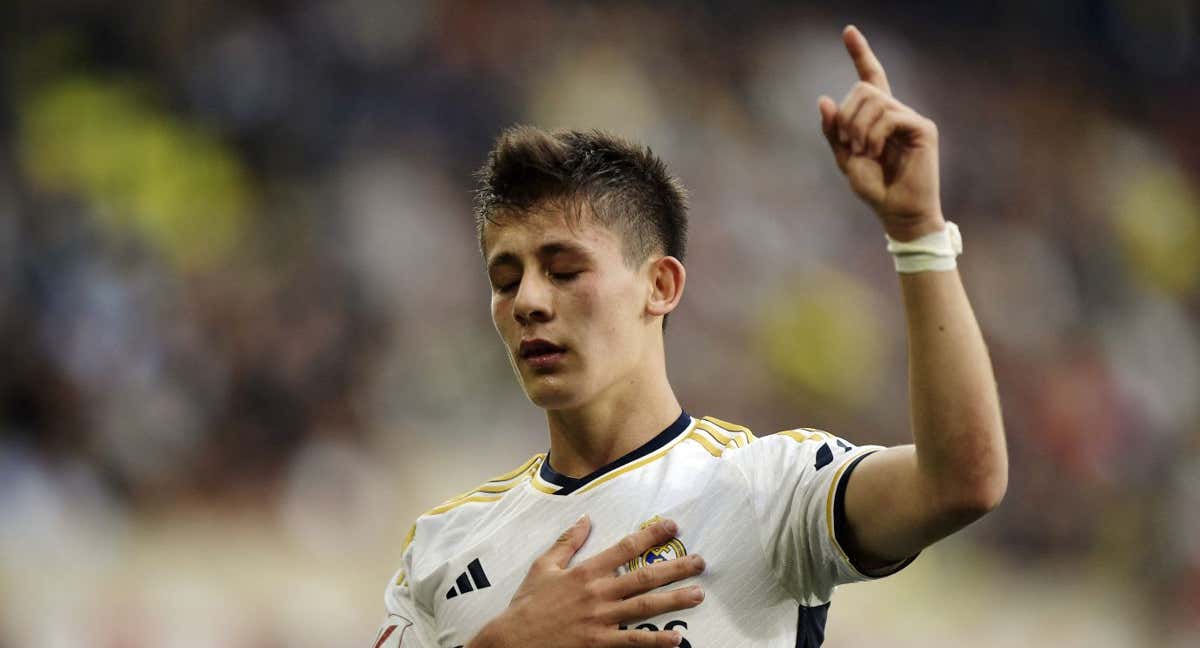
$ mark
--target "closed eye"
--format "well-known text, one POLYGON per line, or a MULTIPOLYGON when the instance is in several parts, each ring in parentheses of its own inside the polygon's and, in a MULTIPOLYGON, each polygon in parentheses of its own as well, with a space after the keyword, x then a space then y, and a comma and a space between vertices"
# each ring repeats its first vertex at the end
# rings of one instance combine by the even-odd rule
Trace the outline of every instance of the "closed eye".
MULTIPOLYGON (((575 280, 584 271, 575 271, 571 272, 556 272, 548 273, 551 279, 558 282, 569 282, 575 280)), ((520 282, 518 279, 507 283, 498 284, 494 284, 493 288, 497 293, 504 294, 510 293, 518 287, 520 282)))

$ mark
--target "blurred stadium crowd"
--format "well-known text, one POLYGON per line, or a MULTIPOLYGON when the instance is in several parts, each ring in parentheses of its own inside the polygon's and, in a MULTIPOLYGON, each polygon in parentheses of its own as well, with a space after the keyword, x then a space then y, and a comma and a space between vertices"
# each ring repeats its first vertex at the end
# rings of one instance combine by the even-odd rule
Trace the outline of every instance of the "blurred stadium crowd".
POLYGON ((830 645, 1189 645, 1200 636, 1200 114, 1200 11, 1193 2, 927 3, 901 10, 884 3, 682 2, 638 3, 288 1, 7 2, 0 53, 0 647, 353 646, 370 642, 405 530, 418 513, 544 449, 544 421, 519 392, 491 325, 470 212, 474 171, 500 129, 513 123, 610 129, 652 145, 692 192, 688 292, 668 334, 670 372, 687 410, 745 423, 761 434, 797 426, 822 427, 860 443, 908 440, 904 332, 898 287, 878 224, 843 184, 818 130, 817 95, 841 96, 856 78, 837 37, 842 23, 857 22, 876 46, 898 97, 935 120, 941 128, 943 207, 964 231, 963 275, 993 353, 1007 424, 1013 473, 1003 507, 942 553, 935 547, 912 568, 926 586, 856 585, 855 606, 912 610, 912 618, 879 624, 839 622, 853 605, 834 604, 830 645), (1025 625, 947 623, 978 603, 1025 625), (973 589, 939 594, 939 581, 973 589))

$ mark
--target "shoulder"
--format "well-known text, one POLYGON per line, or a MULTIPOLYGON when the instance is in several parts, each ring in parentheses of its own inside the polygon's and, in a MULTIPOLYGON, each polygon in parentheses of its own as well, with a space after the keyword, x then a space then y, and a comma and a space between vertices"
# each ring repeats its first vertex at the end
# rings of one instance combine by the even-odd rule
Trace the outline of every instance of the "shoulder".
POLYGON ((810 428, 791 428, 760 437, 753 437, 752 442, 742 446, 731 447, 722 455, 744 472, 778 476, 784 473, 802 475, 818 472, 830 464, 836 468, 843 458, 868 448, 879 449, 875 446, 858 446, 842 438, 820 429, 810 428))
POLYGON ((848 442, 825 431, 813 428, 797 428, 779 431, 762 437, 756 436, 748 427, 710 416, 698 417, 688 439, 698 443, 715 456, 725 456, 725 451, 745 448, 753 446, 756 452, 744 453, 729 453, 730 457, 759 453, 775 453, 781 451, 816 451, 824 445, 831 444, 846 450, 852 447, 848 442))
POLYGON ((695 423, 685 439, 697 444, 715 458, 722 458, 728 450, 747 447, 758 439, 749 428, 709 416, 694 419, 695 423))
POLYGON ((464 534, 466 529, 472 527, 483 517, 495 511, 507 497, 517 492, 517 488, 528 481, 540 467, 545 458, 545 454, 537 454, 515 469, 487 480, 481 484, 430 509, 419 516, 406 537, 402 551, 407 552, 414 544, 425 550, 434 546, 454 546, 456 536, 464 534))
POLYGON ((710 416, 704 416, 697 419, 686 439, 700 446, 714 457, 731 459, 739 463, 771 458, 776 460, 793 461, 800 455, 814 456, 814 463, 818 455, 831 457, 854 448, 853 444, 825 431, 813 428, 796 428, 784 430, 761 437, 755 435, 748 427, 710 416))

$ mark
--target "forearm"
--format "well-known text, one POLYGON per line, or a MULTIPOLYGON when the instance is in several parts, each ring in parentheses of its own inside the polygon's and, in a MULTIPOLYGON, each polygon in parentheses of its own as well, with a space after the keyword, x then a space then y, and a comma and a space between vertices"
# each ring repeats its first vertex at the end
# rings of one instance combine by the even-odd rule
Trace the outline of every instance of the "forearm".
MULTIPOLYGON (((907 325, 911 425, 916 445, 896 446, 868 455, 856 469, 844 494, 849 550, 869 567, 880 567, 910 555, 969 523, 998 504, 1007 486, 1007 459, 997 392, 988 353, 957 270, 904 273, 900 275, 907 325)), ((884 69, 860 32, 848 25, 842 36, 860 78, 840 105, 824 95, 818 101, 822 130, 852 190, 875 211, 888 235, 895 241, 910 242, 945 227, 940 203, 937 124, 892 97, 884 69)), ((931 254, 947 255, 945 240, 933 243, 931 254)))
POLYGON ((988 509, 994 507, 1003 495, 1007 482, 1007 461, 1002 419, 993 371, 984 340, 957 270, 942 272, 924 272, 900 275, 907 324, 909 367, 910 415, 920 472, 935 492, 950 496, 954 505, 988 509))

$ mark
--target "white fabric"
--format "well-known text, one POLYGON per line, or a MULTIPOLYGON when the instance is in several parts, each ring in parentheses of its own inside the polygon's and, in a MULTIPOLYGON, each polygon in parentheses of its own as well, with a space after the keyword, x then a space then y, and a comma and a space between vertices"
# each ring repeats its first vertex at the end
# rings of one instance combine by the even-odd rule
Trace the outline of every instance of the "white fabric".
POLYGON ((397 629, 384 645, 393 648, 464 646, 485 624, 505 609, 533 560, 584 512, 592 518, 592 533, 572 563, 589 558, 656 516, 676 520, 686 554, 701 553, 708 567, 699 577, 670 585, 675 588, 697 582, 705 589, 706 599, 699 607, 644 620, 657 629, 679 629, 693 646, 793 648, 796 644, 798 606, 818 606, 829 601, 837 584, 869 579, 850 564, 833 536, 829 516, 837 477, 851 461, 880 447, 857 447, 826 433, 802 428, 749 441, 750 434, 692 418, 686 428, 656 451, 596 479, 567 496, 545 493, 558 487, 537 475, 544 458, 538 457, 523 474, 486 484, 483 490, 465 494, 457 506, 443 506, 417 519, 415 534, 402 555, 403 567, 386 589, 387 625, 407 626, 401 643, 393 643, 397 629), (491 586, 447 599, 446 593, 477 558, 491 586))

